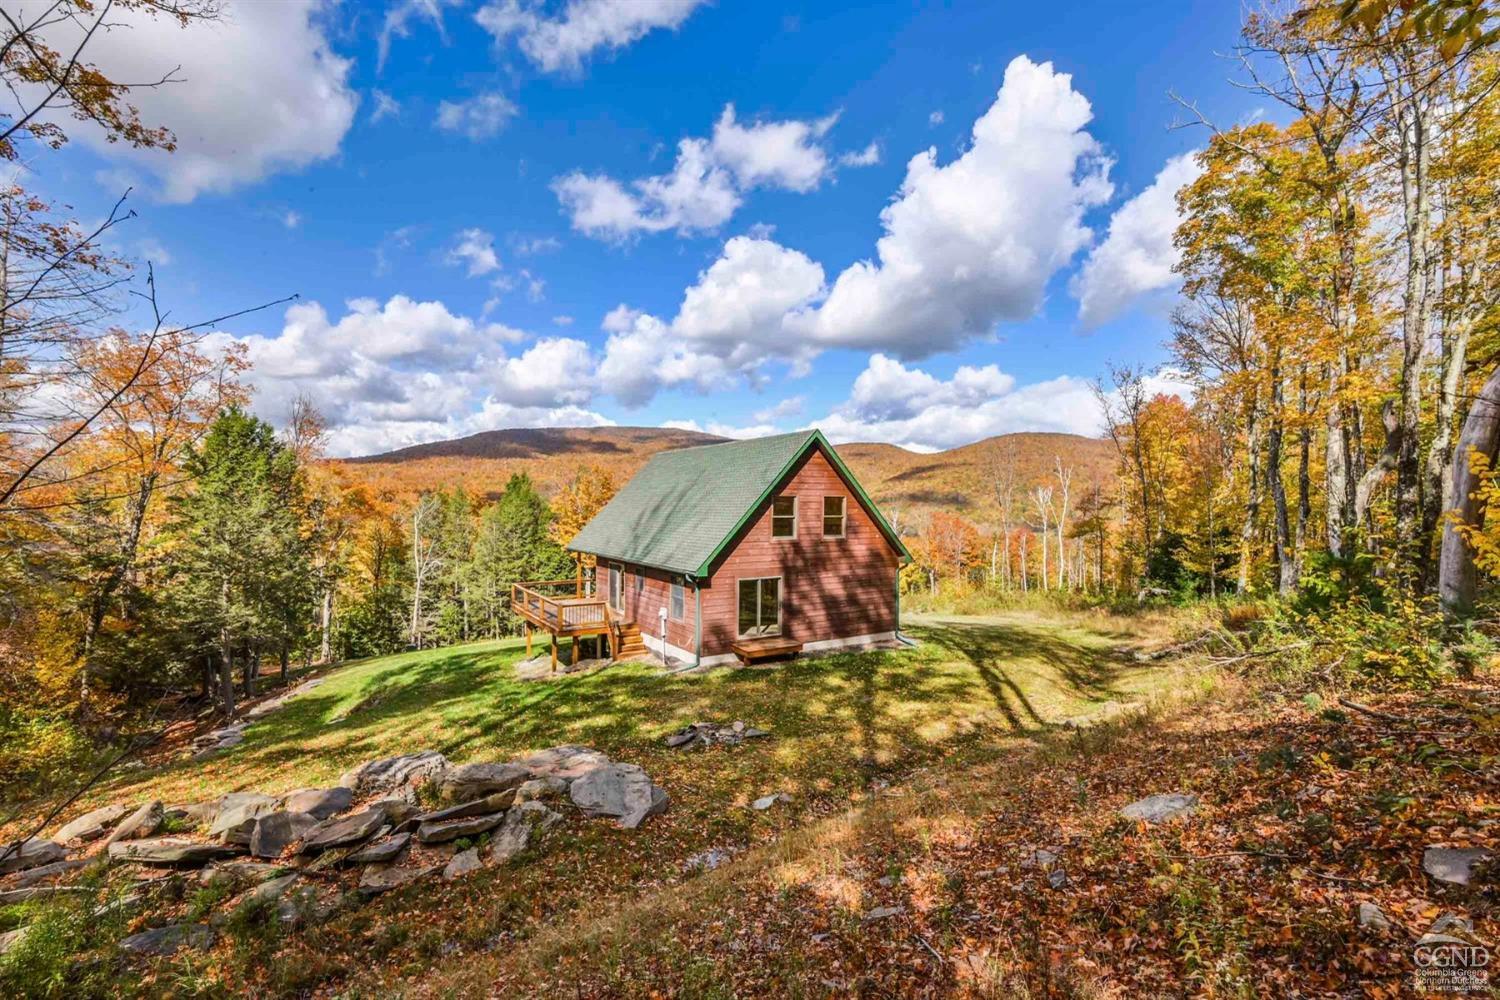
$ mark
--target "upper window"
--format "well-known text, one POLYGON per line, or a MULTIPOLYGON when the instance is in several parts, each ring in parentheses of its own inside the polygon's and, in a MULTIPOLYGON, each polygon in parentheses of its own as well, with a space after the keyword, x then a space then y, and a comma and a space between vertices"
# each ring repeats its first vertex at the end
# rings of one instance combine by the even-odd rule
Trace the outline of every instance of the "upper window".
POLYGON ((675 620, 682 620, 685 616, 685 591, 683 583, 675 580, 671 585, 670 594, 670 617, 675 620))
POLYGON ((772 538, 795 538, 797 527, 797 504, 795 496, 779 496, 774 499, 772 511, 772 538))
POLYGON ((846 515, 845 510, 846 498, 842 496, 829 496, 823 498, 823 536, 840 538, 845 536, 845 529, 846 515))

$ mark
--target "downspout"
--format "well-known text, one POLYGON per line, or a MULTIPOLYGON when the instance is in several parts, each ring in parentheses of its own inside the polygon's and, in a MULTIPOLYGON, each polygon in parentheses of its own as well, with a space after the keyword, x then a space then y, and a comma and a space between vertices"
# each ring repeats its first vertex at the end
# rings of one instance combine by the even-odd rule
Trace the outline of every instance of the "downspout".
POLYGON ((701 661, 701 591, 699 581, 694 577, 689 576, 693 583, 695 595, 695 630, 693 667, 697 668, 701 661))

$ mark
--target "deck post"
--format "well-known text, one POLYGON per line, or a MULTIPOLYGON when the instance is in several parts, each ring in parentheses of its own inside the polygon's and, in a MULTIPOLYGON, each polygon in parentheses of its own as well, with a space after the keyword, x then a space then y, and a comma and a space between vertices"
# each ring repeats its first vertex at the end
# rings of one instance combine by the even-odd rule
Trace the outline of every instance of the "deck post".
POLYGON ((526 658, 529 660, 532 656, 532 629, 529 622, 524 622, 524 631, 526 643, 526 658))
POLYGON ((579 645, 581 637, 576 635, 572 637, 571 646, 571 665, 576 666, 579 658, 579 645))
POLYGON ((556 633, 550 633, 551 669, 555 674, 557 665, 557 637, 556 633))

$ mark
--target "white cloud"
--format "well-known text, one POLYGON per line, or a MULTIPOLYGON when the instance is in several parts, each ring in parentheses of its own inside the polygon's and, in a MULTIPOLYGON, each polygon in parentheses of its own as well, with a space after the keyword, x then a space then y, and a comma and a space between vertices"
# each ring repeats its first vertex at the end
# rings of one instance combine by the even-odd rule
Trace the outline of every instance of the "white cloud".
POLYGON ((535 256, 554 252, 560 249, 562 245, 561 241, 555 237, 549 236, 528 238, 512 236, 510 241, 513 248, 516 253, 523 256, 535 256))
POLYGON ((552 187, 577 230, 598 238, 621 240, 637 233, 674 230, 683 235, 712 231, 727 222, 739 208, 746 193, 761 186, 801 192, 814 190, 832 169, 828 154, 821 144, 837 115, 810 121, 794 120, 738 122, 733 106, 725 106, 710 138, 681 139, 672 172, 637 179, 628 185, 606 175, 574 171, 555 180, 552 187))
POLYGON ((728 388, 733 384, 734 374, 725 360, 710 353, 695 350, 680 337, 673 336, 669 328, 654 316, 620 306, 606 316, 603 326, 609 335, 596 375, 600 388, 628 406, 638 406, 647 402, 664 386, 687 386, 705 392, 719 388, 728 388))
POLYGON ((512 0, 498 0, 483 7, 476 15, 478 23, 500 43, 514 36, 522 52, 538 67, 547 72, 578 72, 587 57, 598 49, 618 50, 638 40, 656 28, 677 29, 704 0, 569 0, 559 16, 549 17, 539 11, 538 5, 512 0))
POLYGON ((369 118, 371 124, 377 123, 388 117, 399 117, 401 109, 399 101, 386 92, 376 89, 371 94, 374 105, 369 118))
POLYGON ((1047 282, 1091 237, 1081 220, 1085 210, 1108 199, 1111 189, 1097 142, 1083 129, 1092 116, 1089 101, 1072 89, 1070 77, 1021 56, 1011 62, 994 104, 974 123, 970 148, 956 160, 940 167, 934 148, 910 159, 899 197, 880 213, 885 233, 877 243, 878 261, 858 261, 839 275, 823 305, 804 316, 809 334, 823 344, 886 350, 905 358, 922 357, 991 333, 999 322, 1028 319, 1040 307, 1047 282))
POLYGON ((1178 279, 1173 270, 1180 257, 1172 238, 1181 219, 1176 200, 1177 191, 1196 180, 1202 171, 1193 152, 1170 158, 1150 185, 1121 206, 1112 216, 1105 239, 1093 248, 1070 287, 1079 304, 1079 322, 1086 328, 1094 328, 1119 316, 1142 294, 1178 286, 1178 279))
POLYGON ((302 221, 302 215, 296 211, 288 209, 281 214, 280 219, 282 226, 288 229, 294 229, 299 227, 302 221))
POLYGON ((500 262, 493 245, 494 239, 491 234, 480 228, 471 228, 460 231, 453 247, 447 252, 446 259, 449 264, 466 265, 468 276, 472 277, 484 275, 500 269, 500 262))
POLYGON ((945 116, 943 110, 933 110, 928 117, 928 122, 930 126, 937 126, 941 124, 945 121, 945 116))
POLYGON ((460 133, 474 141, 482 141, 496 136, 518 111, 516 104, 499 92, 486 92, 465 100, 440 102, 436 119, 437 127, 445 131, 460 133))
POLYGON ((878 142, 872 141, 862 150, 846 152, 840 155, 838 162, 841 166, 858 167, 877 165, 881 160, 881 149, 878 142))
POLYGON ((383 71, 394 37, 406 38, 411 34, 410 22, 414 17, 430 22, 437 31, 442 41, 446 44, 447 38, 442 12, 443 7, 460 5, 463 0, 399 0, 387 10, 377 42, 378 49, 377 72, 383 71))
POLYGON ((800 415, 803 411, 806 402, 802 396, 793 396, 782 400, 772 406, 760 409, 753 414, 753 419, 764 424, 776 424, 800 415))
POLYGON ((665 428, 691 431, 735 439, 745 439, 762 437, 776 434, 780 432, 776 426, 764 423, 747 426, 739 426, 713 421, 703 424, 693 419, 665 420, 660 426, 665 428))
POLYGON ((1017 387, 1013 378, 995 366, 961 367, 946 381, 877 353, 855 382, 850 398, 816 423, 834 442, 882 441, 921 451, 948 449, 999 434, 1023 431, 1048 431, 1096 436, 1101 428, 1101 412, 1087 381, 1069 375, 1017 387))
MULTIPOLYGON (((307 393, 330 421, 335 454, 360 454, 507 426, 572 426, 610 423, 605 417, 584 407, 590 392, 592 359, 585 344, 561 339, 541 340, 518 357, 509 357, 506 348, 524 337, 520 330, 455 314, 440 302, 419 302, 399 295, 382 304, 370 299, 353 299, 336 322, 316 301, 289 307, 279 333, 241 337, 253 366, 249 378, 256 390, 254 408, 273 422, 284 419, 296 394, 307 393)), ((212 340, 228 342, 229 334, 214 334, 212 340)))
MULTIPOLYGON (((332 52, 322 26, 331 3, 254 3, 237 6, 220 21, 182 26, 170 16, 149 17, 139 9, 113 8, 109 13, 112 30, 98 32, 88 46, 89 57, 109 78, 131 81, 158 80, 170 71, 174 82, 131 90, 130 99, 147 125, 171 128, 177 139, 177 151, 134 149, 126 143, 110 143, 99 128, 74 125, 81 140, 101 154, 144 169, 157 176, 162 199, 183 204, 206 192, 223 192, 262 180, 273 173, 293 171, 335 156, 354 118, 359 99, 347 84, 352 62, 332 52)), ((46 41, 64 52, 76 47, 76 25, 59 19, 60 27, 46 41)))

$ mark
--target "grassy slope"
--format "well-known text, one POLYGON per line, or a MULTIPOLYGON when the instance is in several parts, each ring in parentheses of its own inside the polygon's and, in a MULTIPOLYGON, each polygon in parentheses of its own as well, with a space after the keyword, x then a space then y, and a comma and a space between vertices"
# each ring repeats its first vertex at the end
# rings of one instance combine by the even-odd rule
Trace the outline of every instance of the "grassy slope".
POLYGON ((841 655, 768 669, 719 671, 696 677, 665 677, 637 664, 555 681, 517 682, 510 667, 522 652, 513 642, 428 651, 353 664, 334 673, 326 683, 253 727, 240 747, 207 764, 178 763, 134 776, 91 797, 98 801, 155 796, 169 801, 199 798, 236 788, 270 791, 327 783, 361 759, 434 746, 456 761, 498 759, 556 743, 581 742, 642 765, 672 794, 672 809, 634 833, 575 818, 553 839, 543 860, 379 900, 316 930, 275 945, 279 954, 220 956, 235 978, 247 976, 275 992, 351 980, 380 988, 431 970, 445 949, 479 950, 528 939, 543 929, 561 930, 607 906, 625 905, 686 881, 685 860, 711 846, 741 853, 843 810, 877 779, 895 781, 936 762, 995 759, 1062 720, 1094 711, 1101 702, 1144 700, 1181 685, 1181 672, 1156 664, 1144 667, 1112 652, 1119 643, 1144 636, 1144 623, 1103 617, 1018 614, 976 619, 944 618, 911 624, 923 644, 919 650, 841 655), (662 736, 698 719, 746 721, 773 731, 773 739, 703 754, 667 751, 662 736), (792 792, 795 801, 761 814, 743 808, 750 800, 772 791, 792 792))

